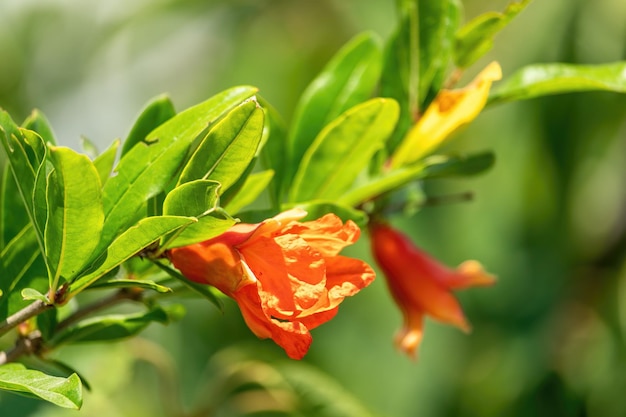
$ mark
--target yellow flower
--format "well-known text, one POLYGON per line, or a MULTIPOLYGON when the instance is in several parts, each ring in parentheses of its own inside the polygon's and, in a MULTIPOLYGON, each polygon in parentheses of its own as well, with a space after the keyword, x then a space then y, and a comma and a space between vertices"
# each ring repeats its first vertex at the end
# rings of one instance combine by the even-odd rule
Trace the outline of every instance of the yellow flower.
POLYGON ((450 90, 441 90, 420 119, 407 134, 391 159, 391 167, 395 168, 412 163, 435 151, 453 131, 476 118, 486 103, 492 82, 500 79, 502 75, 500 65, 494 61, 484 68, 470 84, 462 89, 450 90))

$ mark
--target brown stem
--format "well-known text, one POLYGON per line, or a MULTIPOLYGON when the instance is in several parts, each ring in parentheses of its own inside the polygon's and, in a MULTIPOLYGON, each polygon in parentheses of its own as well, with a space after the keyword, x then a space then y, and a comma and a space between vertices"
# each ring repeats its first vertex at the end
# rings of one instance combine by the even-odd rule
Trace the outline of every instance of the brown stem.
POLYGON ((37 300, 12 315, 8 317, 0 323, 0 336, 5 334, 12 329, 18 325, 35 316, 42 313, 47 310, 53 307, 53 304, 47 304, 41 300, 37 300))
POLYGON ((0 352, 0 365, 13 362, 21 356, 27 354, 37 353, 41 347, 42 340, 41 337, 41 333, 37 330, 36 330, 27 335, 18 339, 14 347, 10 350, 0 352))

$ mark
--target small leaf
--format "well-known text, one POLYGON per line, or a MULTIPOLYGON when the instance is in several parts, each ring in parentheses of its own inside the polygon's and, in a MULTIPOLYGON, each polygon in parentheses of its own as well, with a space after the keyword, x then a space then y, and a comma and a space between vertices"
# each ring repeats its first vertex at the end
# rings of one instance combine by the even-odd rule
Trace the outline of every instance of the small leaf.
POLYGON ((81 382, 77 375, 73 374, 67 378, 63 378, 47 375, 39 371, 26 369, 22 364, 11 363, 6 365, 0 366, 0 389, 14 392, 30 396, 35 396, 59 406, 67 408, 78 409, 81 407, 83 399, 81 382))
POLYGON ((580 65, 556 63, 530 65, 522 68, 504 81, 490 95, 488 104, 500 103, 510 101, 529 99, 546 95, 595 90, 626 93, 626 61, 608 64, 596 65, 580 65))
POLYGON ((486 171, 493 167, 495 160, 495 154, 489 151, 481 153, 463 156, 437 155, 427 158, 423 161, 424 165, 423 179, 440 178, 444 177, 465 176, 477 175, 486 171))
POLYGON ((520 0, 522 1, 510 3, 503 13, 493 12, 487 12, 475 18, 460 29, 456 35, 455 60, 456 65, 461 68, 467 68, 493 48, 493 38, 515 18, 533 0, 520 0))
POLYGON ((59 332, 49 341, 49 345, 55 347, 63 344, 83 342, 96 342, 117 340, 136 335, 147 327, 151 322, 158 322, 162 324, 166 324, 172 319, 180 316, 180 310, 178 306, 171 306, 165 307, 157 306, 146 312, 130 314, 113 314, 95 317, 83 320, 59 332))
POLYGON ((53 292, 58 286, 59 282, 73 278, 92 258, 100 237, 104 220, 100 181, 96 169, 88 158, 68 148, 52 146, 50 150, 50 156, 54 169, 48 184, 47 202, 48 206, 48 219, 46 223, 45 236, 46 255, 50 271, 50 285, 53 292))
POLYGON ((262 192, 266 190, 268 186, 274 177, 274 170, 266 170, 252 174, 247 177, 241 188, 237 193, 224 207, 228 213, 236 213, 248 205, 253 203, 262 192))
POLYGON ((307 151, 295 176, 290 194, 290 202, 301 202, 313 199, 331 200, 340 197, 343 192, 350 187, 358 175, 369 163, 375 152, 382 148, 385 141, 392 132, 398 117, 398 104, 393 100, 377 98, 358 105, 346 112, 330 124, 321 132, 307 151))
POLYGON ((148 280, 128 279, 115 279, 105 280, 101 279, 96 282, 90 286, 91 289, 114 288, 138 288, 156 291, 156 292, 161 293, 165 293, 172 292, 171 288, 161 285, 153 281, 148 280))
POLYGON ((178 182, 179 185, 190 181, 201 179, 218 181, 222 186, 221 192, 226 191, 244 172, 254 157, 262 136, 264 117, 263 112, 254 100, 250 100, 234 109, 212 128, 190 158, 182 173, 178 182))
POLYGON ((47 304, 50 302, 48 298, 43 294, 35 289, 31 288, 26 288, 21 291, 22 298, 27 301, 34 301, 38 300, 43 302, 47 304))
POLYGON ((48 120, 42 112, 38 109, 34 109, 28 117, 23 121, 22 127, 35 132, 43 139, 44 143, 48 143, 54 145, 56 145, 57 142, 51 126, 48 120))
POLYGON ((176 115, 173 104, 169 98, 163 94, 150 101, 142 111, 130 131, 125 141, 122 150, 122 156, 126 154, 133 147, 138 143, 144 141, 150 132, 162 124, 176 115))
MULTIPOLYGON (((323 127, 348 109, 369 98, 379 79, 381 68, 381 49, 378 38, 373 33, 363 33, 354 38, 341 49, 328 63, 317 77, 311 82, 302 95, 295 111, 292 127, 289 137, 290 159, 288 172, 295 172, 304 154, 323 127)), ((293 175, 288 173, 286 177, 293 175)))
POLYGON ((219 208, 219 200, 218 191, 220 187, 220 183, 210 180, 194 180, 177 187, 168 194, 163 205, 163 214, 168 215, 195 217, 198 221, 190 225, 183 230, 177 232, 175 237, 169 236, 164 239, 166 243, 162 246, 169 248, 177 246, 184 246, 209 239, 222 233, 235 224, 235 220, 219 208))
POLYGON ((114 240, 103 255, 98 260, 96 264, 88 274, 80 277, 70 284, 68 294, 72 296, 81 291, 131 257, 157 241, 163 236, 196 221, 194 218, 170 216, 159 216, 142 219, 136 226, 131 227, 114 240))
POLYGON ((350 220, 356 223, 359 227, 363 228, 367 225, 368 217, 366 213, 362 211, 349 206, 339 204, 335 202, 323 201, 312 201, 305 203, 297 204, 293 207, 301 208, 307 212, 307 216, 300 221, 308 221, 317 219, 326 214, 331 213, 337 215, 344 222, 350 220))
POLYGON ((110 177, 117 154, 118 149, 120 144, 120 140, 115 140, 105 151, 100 154, 93 160, 93 164, 95 167, 101 184, 104 185, 109 178, 110 177))

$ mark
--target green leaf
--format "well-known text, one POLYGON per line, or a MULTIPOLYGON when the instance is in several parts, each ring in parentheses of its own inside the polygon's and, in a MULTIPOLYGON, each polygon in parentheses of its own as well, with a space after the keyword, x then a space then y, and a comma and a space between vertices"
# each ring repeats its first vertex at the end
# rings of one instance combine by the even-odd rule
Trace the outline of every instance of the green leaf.
POLYGON ((18 187, 14 179, 9 165, 7 163, 4 167, 0 181, 0 251, 2 251, 6 244, 22 230, 30 221, 22 199, 21 199, 18 187))
POLYGON ((292 207, 302 208, 307 212, 307 216, 300 221, 308 221, 317 219, 328 213, 332 213, 338 216, 344 222, 350 220, 356 223, 359 227, 363 228, 367 225, 368 217, 364 211, 348 206, 339 204, 335 202, 323 201, 312 201, 304 203, 298 204, 292 207))
POLYGON ((68 294, 72 296, 88 287, 99 278, 115 268, 123 262, 160 239, 164 235, 171 233, 196 221, 194 218, 170 216, 159 216, 142 219, 136 226, 131 227, 114 240, 89 273, 80 277, 70 284, 68 294))
POLYGON ((257 97, 261 105, 265 112, 265 124, 264 137, 261 142, 262 148, 260 152, 259 157, 264 167, 274 171, 273 179, 268 188, 270 200, 274 207, 278 207, 283 200, 283 196, 286 190, 285 188, 290 178, 286 178, 289 159, 286 150, 289 146, 287 140, 287 129, 286 124, 275 108, 268 103, 261 97, 257 97))
POLYGON ((116 169, 116 174, 107 181, 103 189, 105 216, 105 224, 102 237, 97 251, 103 251, 118 235, 144 217, 146 212, 146 201, 162 192, 175 177, 195 139, 219 118, 256 92, 256 88, 243 86, 229 89, 207 100, 176 115, 150 133, 145 140, 136 144, 124 155, 116 169))
POLYGON ((219 206, 219 183, 211 180, 194 180, 177 187, 168 194, 163 205, 163 214, 181 216, 194 217, 199 220, 195 223, 191 224, 183 230, 176 233, 175 237, 164 238, 164 247, 168 248, 196 243, 209 239, 222 233, 235 224, 235 220, 226 214, 219 206))
POLYGON ((83 400, 82 395, 82 387, 81 382, 77 375, 73 374, 67 378, 54 377, 43 373, 39 371, 26 369, 23 365, 13 363, 0 366, 0 389, 11 391, 25 395, 38 397, 61 407, 76 409, 80 408, 83 400))
POLYGON ((170 98, 164 95, 160 95, 149 102, 141 112, 129 133, 125 141, 122 150, 122 156, 128 153, 130 149, 140 142, 144 141, 150 132, 162 124, 176 115, 176 112, 170 98))
POLYGON ((38 300, 43 302, 47 304, 48 303, 50 302, 48 298, 43 294, 35 289, 31 288, 24 288, 21 292, 22 298, 25 300, 30 301, 34 301, 38 300))
POLYGON ((96 342, 117 340, 136 335, 147 327, 151 322, 158 322, 162 324, 166 324, 172 320, 181 316, 180 306, 175 305, 165 307, 157 306, 146 312, 127 314, 113 314, 95 317, 83 320, 57 333, 49 342, 50 346, 55 347, 63 344, 83 342, 96 342))
POLYGON ((79 273, 93 257, 94 250, 98 243, 102 230, 104 217, 99 176, 92 162, 84 155, 79 154, 68 148, 51 146, 49 153, 54 170, 50 175, 47 192, 48 214, 45 231, 45 245, 50 273, 50 286, 54 292, 60 283, 71 279, 79 273))
POLYGON ((274 170, 266 170, 252 174, 247 177, 241 188, 237 193, 225 206, 225 210, 229 213, 236 213, 245 207, 254 202, 261 193, 267 189, 274 176, 274 170))
POLYGON ((503 13, 495 12, 487 12, 475 18, 469 22, 458 31, 456 35, 455 58, 455 64, 461 68, 467 68, 493 48, 493 38, 517 16, 533 0, 520 0, 522 1, 510 3, 503 13))
POLYGON ((580 65, 559 63, 539 64, 530 65, 522 68, 504 81, 490 95, 488 104, 500 103, 509 101, 529 99, 546 95, 595 90, 608 91, 620 93, 626 93, 626 61, 616 62, 616 63, 597 65, 580 65))
POLYGON ((393 170, 371 180, 347 193, 338 199, 338 203, 348 206, 356 206, 388 192, 398 189, 412 181, 433 178, 475 175, 485 171, 493 166, 495 159, 491 151, 468 156, 452 156, 438 155, 427 158, 417 163, 393 170))
POLYGON ((178 182, 179 185, 193 180, 206 179, 217 181, 222 184, 221 192, 226 191, 244 172, 254 157, 262 136, 264 119, 263 111, 259 107, 255 100, 251 100, 234 109, 211 129, 190 158, 182 173, 178 182))
POLYGON ((340 197, 344 191, 350 187, 358 175, 369 163, 376 151, 382 148, 385 141, 394 129, 398 116, 398 105, 394 100, 377 98, 358 105, 346 112, 327 126, 319 135, 303 157, 302 162, 295 176, 290 194, 290 202, 301 202, 313 199, 331 200, 340 197))
POLYGON ((161 285, 153 281, 148 280, 128 279, 115 279, 105 280, 101 279, 96 282, 90 286, 91 289, 114 288, 137 288, 151 290, 155 291, 159 293, 165 293, 172 292, 171 288, 161 285))
MULTIPOLYGON (((348 109, 369 98, 379 79, 381 68, 381 49, 378 38, 373 33, 363 33, 354 38, 339 51, 328 63, 317 77, 309 85, 302 95, 295 111, 292 128, 289 135, 290 153, 289 172, 295 172, 303 156, 320 131, 330 122, 348 109)), ((287 174, 287 178, 291 178, 291 174, 287 174)))
POLYGON ((221 312, 225 309, 222 302, 217 295, 218 290, 211 286, 198 284, 187 279, 177 271, 154 260, 154 264, 173 278, 177 280, 185 286, 203 297, 209 301, 221 312))
POLYGON ((40 110, 34 109, 28 117, 24 121, 22 125, 23 128, 34 131, 43 139, 44 143, 48 143, 54 145, 56 145, 57 142, 51 126, 48 120, 45 116, 40 110))
POLYGON ((101 184, 104 185, 110 177, 117 154, 118 149, 120 144, 120 140, 115 140, 105 151, 100 154, 93 160, 93 164, 95 167, 101 184))

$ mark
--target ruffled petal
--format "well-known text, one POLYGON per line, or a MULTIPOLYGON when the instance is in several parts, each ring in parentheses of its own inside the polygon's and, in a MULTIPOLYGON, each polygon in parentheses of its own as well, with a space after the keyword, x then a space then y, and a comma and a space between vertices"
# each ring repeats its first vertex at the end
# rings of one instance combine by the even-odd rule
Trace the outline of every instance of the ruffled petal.
POLYGON ((282 233, 289 234, 297 234, 303 238, 311 246, 325 257, 330 257, 335 256, 344 248, 356 242, 360 235, 360 229, 353 221, 347 221, 344 225, 340 218, 330 212, 317 220, 300 223, 293 223, 284 229, 282 233))

